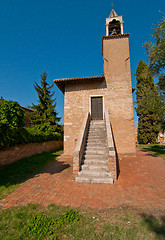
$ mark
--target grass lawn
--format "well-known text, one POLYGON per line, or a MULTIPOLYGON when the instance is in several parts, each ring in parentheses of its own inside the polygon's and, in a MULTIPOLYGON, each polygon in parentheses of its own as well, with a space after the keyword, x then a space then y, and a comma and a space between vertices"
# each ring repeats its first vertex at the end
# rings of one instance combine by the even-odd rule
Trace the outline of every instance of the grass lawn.
POLYGON ((47 152, 33 156, 26 158, 23 159, 13 163, 0 168, 0 199, 2 199, 12 192, 18 187, 20 183, 26 180, 32 176, 32 175, 36 174, 42 170, 49 163, 55 160, 57 156, 58 156, 63 152, 58 150, 57 151, 47 152))
POLYGON ((143 151, 151 152, 152 154, 165 158, 165 145, 155 144, 149 144, 143 145, 145 144, 139 144, 137 147, 143 151))
POLYGON ((132 240, 150 240, 154 239, 156 240, 165 239, 165 214, 163 217, 162 213, 155 215, 144 214, 139 210, 124 208, 118 208, 99 211, 94 210, 70 209, 66 207, 51 205, 47 208, 43 208, 38 205, 32 205, 30 204, 26 206, 14 207, 4 210, 0 210, 0 239, 7 240, 14 240, 12 239, 24 240, 28 239, 35 240, 44 239, 57 240, 63 240, 65 239, 70 240, 74 239, 79 240, 117 240, 121 239, 132 240))

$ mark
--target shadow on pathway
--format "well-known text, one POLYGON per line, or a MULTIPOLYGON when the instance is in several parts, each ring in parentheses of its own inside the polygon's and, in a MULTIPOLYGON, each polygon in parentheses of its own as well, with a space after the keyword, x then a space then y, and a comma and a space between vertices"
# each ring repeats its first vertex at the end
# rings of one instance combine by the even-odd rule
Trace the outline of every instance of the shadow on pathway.
POLYGON ((30 203, 39 203, 45 206, 50 204, 61 205, 68 205, 71 207, 85 207, 101 209, 118 207, 121 206, 125 206, 140 207, 144 209, 158 209, 165 210, 165 164, 163 158, 158 157, 148 156, 146 152, 143 152, 137 149, 137 157, 124 157, 119 159, 120 169, 120 173, 118 181, 116 181, 114 185, 102 184, 93 184, 77 183, 74 181, 74 177, 72 169, 72 158, 70 158, 63 156, 56 161, 49 163, 45 169, 33 177, 22 183, 20 187, 14 192, 9 195, 3 200, 2 207, 5 208, 12 206, 23 205, 30 203))

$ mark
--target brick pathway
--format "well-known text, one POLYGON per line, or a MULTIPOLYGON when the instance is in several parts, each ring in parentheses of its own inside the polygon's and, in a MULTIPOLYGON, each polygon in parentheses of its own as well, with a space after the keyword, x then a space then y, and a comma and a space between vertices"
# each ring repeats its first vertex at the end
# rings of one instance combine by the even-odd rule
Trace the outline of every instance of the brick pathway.
POLYGON ((45 206, 50 204, 61 205, 68 205, 72 207, 86 207, 103 209, 104 208, 111 208, 124 205, 131 206, 137 206, 148 209, 155 208, 165 210, 165 160, 159 157, 155 157, 147 153, 137 150, 137 157, 127 157, 120 159, 120 166, 121 172, 118 181, 113 185, 82 184, 74 182, 72 171, 72 160, 62 157, 47 167, 45 171, 22 183, 20 187, 14 192, 9 195, 5 199, 0 202, 3 208, 6 208, 11 206, 24 205, 28 203, 39 203, 45 206))

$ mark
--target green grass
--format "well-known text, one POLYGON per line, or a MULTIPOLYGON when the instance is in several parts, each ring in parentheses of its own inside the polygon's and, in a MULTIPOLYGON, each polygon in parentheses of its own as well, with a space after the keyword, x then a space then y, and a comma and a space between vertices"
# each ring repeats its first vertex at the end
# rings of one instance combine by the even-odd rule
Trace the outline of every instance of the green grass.
POLYGON ((165 158, 165 145, 155 144, 149 144, 145 145, 143 144, 139 144, 138 147, 140 149, 143 151, 150 152, 155 155, 165 158))
POLYGON ((155 216, 142 213, 138 210, 125 208, 110 209, 99 211, 94 210, 70 209, 66 207, 51 205, 47 208, 43 208, 38 205, 32 205, 30 204, 26 206, 14 207, 4 210, 0 210, 0 239, 7 240, 24 240, 28 239, 35 240, 43 240, 47 239, 52 240, 63 240, 65 239, 70 240, 74 239, 79 240, 121 240, 125 239, 130 240, 156 240, 165 239, 165 215, 160 214, 155 216))
POLYGON ((63 152, 58 150, 57 151, 47 152, 33 156, 26 158, 23 159, 11 164, 7 165, 3 167, 0 167, 0 199, 2 199, 12 192, 18 187, 20 183, 26 180, 35 174, 39 173, 47 164, 55 160, 57 156, 61 154, 63 152))

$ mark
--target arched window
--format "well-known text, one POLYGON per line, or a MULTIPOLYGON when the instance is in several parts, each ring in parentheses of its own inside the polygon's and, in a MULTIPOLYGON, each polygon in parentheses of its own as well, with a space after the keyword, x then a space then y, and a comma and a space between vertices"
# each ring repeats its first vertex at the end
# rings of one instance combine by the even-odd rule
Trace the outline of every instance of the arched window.
POLYGON ((120 34, 121 34, 121 24, 119 20, 113 19, 113 21, 109 22, 109 35, 120 34))

